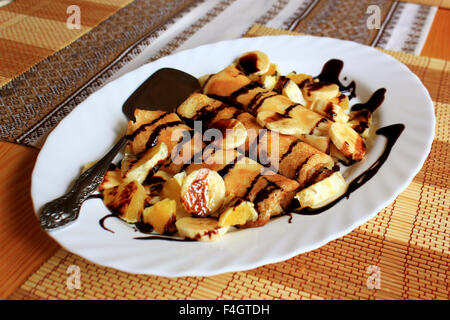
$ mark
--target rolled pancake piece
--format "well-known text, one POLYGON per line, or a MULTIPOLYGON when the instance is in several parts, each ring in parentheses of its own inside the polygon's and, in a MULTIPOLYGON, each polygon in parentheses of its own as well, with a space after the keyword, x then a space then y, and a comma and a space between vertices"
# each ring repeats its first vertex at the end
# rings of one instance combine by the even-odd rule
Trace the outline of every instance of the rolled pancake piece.
POLYGON ((185 164, 191 160, 195 154, 200 153, 204 146, 202 139, 201 133, 195 132, 181 120, 177 114, 160 111, 153 111, 136 109, 135 114, 135 121, 128 121, 127 136, 129 141, 126 146, 125 153, 129 153, 137 155, 152 147, 162 142, 166 143, 170 156, 163 165, 164 170, 170 174, 175 174, 181 171, 185 164))
POLYGON ((183 118, 188 118, 195 121, 202 121, 203 126, 207 128, 213 123, 221 119, 237 119, 244 125, 247 130, 247 138, 244 148, 239 148, 246 156, 258 162, 267 168, 288 178, 296 180, 301 188, 318 181, 323 178, 326 172, 332 172, 332 169, 335 164, 332 158, 328 155, 303 142, 294 136, 279 134, 263 128, 250 113, 244 112, 236 108, 202 94, 197 93, 192 95, 180 105, 176 112, 183 118))
POLYGON ((212 95, 216 95, 224 97, 228 97, 239 90, 250 84, 251 80, 241 71, 231 64, 220 72, 212 75, 207 79, 203 86, 203 91, 212 95), (230 81, 231 78, 234 81, 230 81))
POLYGON ((299 184, 295 181, 269 171, 261 165, 245 156, 236 150, 207 150, 203 156, 203 162, 189 165, 186 169, 187 174, 195 170, 202 168, 207 168, 218 172, 224 179, 226 190, 226 197, 242 199, 246 201, 253 202, 258 213, 258 218, 256 221, 247 223, 244 227, 258 227, 267 223, 271 217, 283 214, 292 201, 295 194, 298 190, 299 184))

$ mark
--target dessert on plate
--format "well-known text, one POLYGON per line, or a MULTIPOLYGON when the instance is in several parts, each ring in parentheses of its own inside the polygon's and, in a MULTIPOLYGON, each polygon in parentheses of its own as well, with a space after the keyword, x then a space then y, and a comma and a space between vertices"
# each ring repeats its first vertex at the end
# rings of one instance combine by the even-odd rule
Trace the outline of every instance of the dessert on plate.
POLYGON ((99 188, 104 203, 113 215, 128 223, 137 225, 141 231, 159 235, 174 235, 187 239, 205 241, 216 240, 232 230, 264 226, 272 218, 305 208, 313 210, 323 207, 342 196, 347 190, 348 185, 339 170, 339 163, 350 165, 365 158, 366 142, 370 135, 373 111, 361 105, 353 110, 349 106, 350 93, 339 83, 335 83, 322 75, 317 77, 311 75, 293 72, 284 75, 263 51, 246 52, 224 69, 198 78, 203 91, 191 94, 174 112, 135 110, 135 121, 128 121, 127 136, 128 140, 121 161, 108 170, 99 188))

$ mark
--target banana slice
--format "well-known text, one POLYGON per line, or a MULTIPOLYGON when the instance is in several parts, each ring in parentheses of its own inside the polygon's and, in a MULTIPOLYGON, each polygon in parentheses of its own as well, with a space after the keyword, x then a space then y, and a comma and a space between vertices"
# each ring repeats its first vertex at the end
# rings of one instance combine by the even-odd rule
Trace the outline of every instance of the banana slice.
POLYGON ((335 84, 318 82, 313 82, 305 85, 302 89, 303 96, 307 100, 314 101, 318 99, 330 100, 334 98, 339 95, 340 95, 339 86, 335 84))
POLYGON ((294 119, 288 116, 284 116, 280 113, 267 110, 268 111, 262 111, 258 112, 256 118, 257 122, 261 127, 265 127, 273 131, 278 132, 283 134, 292 135, 301 134, 305 132, 299 131, 299 127, 294 125, 295 121, 294 119))
POLYGON ((372 124, 372 115, 370 111, 368 110, 361 110, 359 111, 354 111, 350 112, 350 120, 347 124, 351 127, 362 136, 362 137, 367 139, 369 137, 371 124, 372 124))
POLYGON ((309 207, 313 209, 322 207, 322 206, 326 205, 339 197, 344 194, 347 190, 348 185, 340 172, 335 172, 323 180, 322 180, 304 189, 297 193, 295 197, 299 202, 301 208, 309 207))
POLYGON ((186 177, 186 172, 182 171, 166 181, 163 186, 163 188, 160 194, 161 198, 165 199, 165 198, 174 200, 176 203, 176 213, 177 219, 191 215, 184 209, 184 207, 181 203, 181 189, 183 182, 186 177))
POLYGON ((329 137, 327 136, 319 136, 303 134, 298 136, 298 138, 302 140, 308 144, 312 146, 318 150, 324 153, 329 154, 331 141, 329 137))
POLYGON ((348 121, 349 117, 339 105, 335 104, 334 103, 327 100, 321 99, 317 99, 311 104, 310 109, 324 116, 333 121, 338 122, 344 123, 348 121))
POLYGON ((248 222, 255 222, 258 218, 258 214, 254 207, 254 203, 247 201, 243 201, 239 199, 239 200, 234 201, 234 203, 228 206, 228 209, 221 213, 218 221, 218 225, 222 227, 223 226, 234 226, 238 225, 240 226, 244 225, 248 222))
POLYGON ((334 158, 336 162, 339 161, 343 162, 346 165, 351 165, 353 161, 349 160, 342 152, 337 149, 335 145, 331 143, 330 146, 330 156, 334 158))
POLYGON ((301 88, 305 86, 306 84, 311 83, 313 82, 313 78, 311 75, 305 74, 290 73, 286 75, 286 77, 292 80, 301 88))
POLYGON ((365 153, 365 144, 361 136, 353 129, 345 124, 340 123, 336 122, 331 125, 329 132, 331 140, 338 150, 343 153, 345 157, 349 159, 354 161, 358 161, 362 159, 365 153))
POLYGON ((120 169, 116 168, 112 170, 108 170, 105 174, 103 180, 98 188, 100 192, 104 191, 105 189, 109 189, 114 187, 117 186, 122 183, 122 173, 120 169))
POLYGON ((263 88, 269 90, 273 90, 277 83, 280 76, 280 72, 277 64, 270 64, 270 66, 268 70, 265 74, 259 75, 253 75, 255 74, 248 75, 248 77, 252 82, 256 82, 260 84, 263 88))
POLYGON ((280 70, 278 65, 277 64, 271 63, 268 70, 265 75, 272 76, 279 76, 280 74, 280 70))
POLYGON ((144 187, 134 180, 130 182, 121 184, 113 188, 104 190, 104 203, 113 213, 117 214, 119 218, 129 223, 135 223, 139 221, 143 212, 146 196, 144 187))
POLYGON ((134 180, 141 184, 142 184, 147 177, 150 171, 152 170, 156 171, 159 166, 168 156, 168 149, 166 143, 161 143, 145 151, 145 153, 141 155, 126 154, 122 161, 122 165, 123 181, 132 181, 134 180))
POLYGON ((223 178, 216 172, 206 168, 200 169, 192 172, 184 179, 181 190, 181 202, 185 210, 195 217, 205 217, 213 213, 221 207, 225 197, 225 184, 223 178))
POLYGON ((281 85, 279 80, 278 82, 281 87, 280 89, 281 93, 295 103, 298 103, 304 106, 308 103, 304 99, 302 92, 296 83, 292 80, 288 78, 284 77, 280 77, 281 80, 282 78, 282 82, 281 85))
POLYGON ((143 214, 143 222, 151 225, 155 231, 161 234, 170 234, 175 232, 176 230, 175 224, 176 220, 176 201, 169 199, 166 199, 159 201, 150 207, 144 209, 143 214))
POLYGON ((186 217, 180 219, 176 221, 176 227, 180 236, 190 239, 201 241, 214 241, 221 237, 228 231, 229 227, 227 226, 219 226, 217 220, 209 218, 200 218, 186 217))
POLYGON ((344 110, 348 110, 349 108, 349 100, 348 96, 342 93, 337 96, 331 99, 330 102, 331 102, 338 105, 344 110))
POLYGON ((252 74, 257 75, 262 75, 268 72, 271 65, 269 58, 264 52, 258 51, 253 51, 242 54, 237 60, 236 63, 236 67, 243 72, 248 75, 252 74))
POLYGON ((247 136, 247 130, 245 126, 238 120, 234 119, 220 119, 210 124, 210 129, 218 129, 221 134, 221 138, 215 140, 214 143, 217 147, 224 149, 234 149, 242 145, 246 142, 247 136))
POLYGON ((263 88, 269 90, 273 90, 276 85, 278 81, 278 77, 275 75, 264 75, 260 77, 259 77, 257 81, 259 83, 260 83, 263 88))

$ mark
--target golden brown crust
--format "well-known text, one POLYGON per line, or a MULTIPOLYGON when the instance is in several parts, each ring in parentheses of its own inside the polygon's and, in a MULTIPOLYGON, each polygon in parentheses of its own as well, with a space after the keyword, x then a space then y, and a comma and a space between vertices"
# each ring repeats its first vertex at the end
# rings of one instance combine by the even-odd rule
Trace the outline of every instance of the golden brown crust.
POLYGON ((177 114, 158 111, 139 110, 136 114, 136 122, 129 121, 127 133, 130 139, 125 151, 134 154, 138 154, 149 148, 149 142, 154 142, 158 143, 165 142, 169 151, 169 159, 166 163, 165 171, 171 174, 179 173, 185 162, 189 161, 194 154, 202 150, 204 146, 200 133, 193 134, 192 129, 182 121, 177 114))
POLYGON ((221 72, 215 74, 208 80, 203 89, 206 93, 207 92, 212 95, 222 96, 226 97, 231 95, 232 93, 245 86, 251 82, 245 75, 242 71, 238 70, 235 66, 230 65, 221 72))
POLYGON ((169 113, 158 111, 137 110, 135 122, 129 121, 127 132, 130 141, 127 145, 127 152, 134 154, 138 154, 149 148, 148 143, 151 138, 157 138, 157 143, 164 142, 170 151, 175 146, 179 138, 183 136, 183 131, 189 131, 190 129, 187 125, 183 123, 176 113, 169 113), (157 136, 152 137, 152 134, 157 130, 158 132, 157 136))
POLYGON ((358 161, 362 160, 365 154, 366 150, 366 146, 363 139, 361 137, 359 140, 358 138, 355 144, 355 152, 354 152, 352 160, 357 161, 358 161))

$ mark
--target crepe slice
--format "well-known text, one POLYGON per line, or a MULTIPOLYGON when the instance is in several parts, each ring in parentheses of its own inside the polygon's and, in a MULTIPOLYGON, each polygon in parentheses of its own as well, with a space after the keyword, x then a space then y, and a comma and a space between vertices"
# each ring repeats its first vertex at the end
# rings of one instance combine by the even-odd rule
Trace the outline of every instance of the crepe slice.
POLYGON ((128 126, 127 133, 129 141, 125 149, 125 156, 128 154, 139 154, 157 144, 164 143, 167 147, 169 155, 163 167, 165 171, 172 175, 181 171, 185 163, 190 161, 192 157, 203 149, 204 145, 202 139, 201 132, 195 132, 175 113, 171 113, 160 111, 153 111, 136 109, 135 114, 136 121, 129 121, 128 126))

